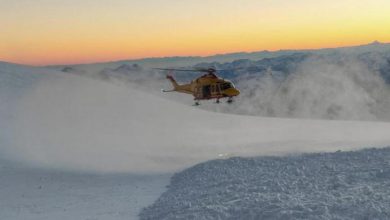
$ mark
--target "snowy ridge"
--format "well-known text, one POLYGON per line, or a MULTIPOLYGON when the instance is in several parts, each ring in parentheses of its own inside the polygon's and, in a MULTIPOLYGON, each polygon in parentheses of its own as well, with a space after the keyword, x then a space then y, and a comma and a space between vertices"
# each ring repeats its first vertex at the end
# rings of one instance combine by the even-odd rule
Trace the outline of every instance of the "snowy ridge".
POLYGON ((151 206, 143 210, 140 216, 142 220, 163 219, 356 219, 390 219, 390 148, 372 149, 351 152, 345 152, 309 154, 299 156, 281 157, 234 158, 223 160, 216 160, 200 164, 174 175, 166 192, 151 206))
MULTIPOLYGON (((376 41, 369 44, 355 46, 334 48, 315 49, 299 50, 289 50, 267 51, 268 50, 251 52, 240 52, 224 54, 220 54, 204 57, 190 56, 192 57, 161 57, 149 58, 134 60, 125 60, 102 63, 71 65, 80 69, 92 69, 95 71, 103 67, 112 67, 124 64, 140 64, 144 66, 159 67, 168 67, 166 66, 174 67, 186 65, 187 66, 207 62, 218 62, 222 63, 245 59, 252 60, 258 60, 266 58, 270 58, 294 54, 295 53, 302 53, 325 54, 335 53, 358 54, 369 52, 386 52, 390 51, 390 43, 383 43, 376 41)), ((65 67, 60 65, 58 66, 52 66, 52 68, 61 68, 65 67)))

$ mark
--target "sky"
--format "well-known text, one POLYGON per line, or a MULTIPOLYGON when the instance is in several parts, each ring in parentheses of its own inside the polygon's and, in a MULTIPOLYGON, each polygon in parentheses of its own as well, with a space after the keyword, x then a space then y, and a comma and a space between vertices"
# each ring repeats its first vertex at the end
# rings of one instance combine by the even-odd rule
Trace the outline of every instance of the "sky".
POLYGON ((239 0, 85 0, 0 0, 0 60, 11 62, 34 65, 69 64, 98 62, 149 57, 180 56, 204 56, 232 52, 289 49, 311 49, 366 44, 376 40, 390 43, 390 0, 384 0, 239 0))

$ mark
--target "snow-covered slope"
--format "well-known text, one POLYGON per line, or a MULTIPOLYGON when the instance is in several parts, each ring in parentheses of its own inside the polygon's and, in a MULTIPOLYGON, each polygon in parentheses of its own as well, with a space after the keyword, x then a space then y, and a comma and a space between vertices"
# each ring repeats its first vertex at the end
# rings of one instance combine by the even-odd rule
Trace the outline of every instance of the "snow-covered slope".
MULTIPOLYGON (((157 172, 178 170, 206 160, 233 155, 237 156, 276 155, 301 152, 324 151, 359 148, 370 146, 384 146, 390 144, 390 123, 370 122, 305 120, 255 117, 215 113, 163 99, 129 87, 122 87, 101 81, 53 72, 50 76, 31 82, 29 87, 23 87, 24 93, 14 106, 14 114, 7 127, 10 132, 7 146, 2 146, 2 155, 36 165, 79 170, 125 172, 157 172)), ((28 77, 39 75, 31 72, 28 77)))
MULTIPOLYGON (((26 98, 34 89, 38 89, 42 84, 55 82, 63 77, 69 78, 62 73, 40 68, 36 68, 5 63, 0 62, 0 206, 0 219, 50 220, 55 219, 108 219, 113 220, 136 219, 140 210, 151 203, 160 195, 168 181, 171 174, 157 174, 153 175, 125 173, 121 174, 107 174, 84 172, 82 167, 72 172, 67 171, 62 167, 56 166, 39 159, 45 155, 44 149, 50 149, 52 145, 41 142, 41 147, 34 146, 29 140, 28 133, 34 134, 33 129, 43 131, 45 126, 42 120, 37 119, 38 124, 31 124, 30 130, 24 130, 18 122, 29 109, 21 109, 21 104, 26 102, 26 98), (31 161, 28 156, 41 155, 31 161), (15 145, 22 140, 26 145, 15 145), (42 167, 31 166, 36 165, 42 167)), ((50 100, 47 100, 48 112, 52 108, 54 112, 58 110, 51 105, 50 100)), ((51 149, 61 152, 67 151, 66 143, 63 149, 51 149)), ((34 140, 40 139, 44 142, 44 138, 41 136, 34 140)), ((94 149, 90 148, 88 153, 93 153, 94 149)), ((68 90, 73 90, 70 84, 68 90)), ((57 132, 57 137, 62 135, 57 132)), ((56 127, 62 127, 59 123, 56 127)))
POLYGON ((13 163, 8 161, 0 160, 0 219, 5 220, 61 220, 84 219, 111 220, 127 220, 137 219, 138 213, 146 206, 151 204, 161 193, 168 182, 170 174, 154 175, 114 174, 107 175, 78 172, 69 172, 57 170, 30 168, 13 163))
MULTIPOLYGON (((337 121, 267 118, 216 113, 202 110, 195 107, 164 99, 130 84, 126 86, 51 70, 0 63, 0 150, 1 174, 5 181, 0 181, 0 198, 9 198, 15 192, 23 192, 10 200, 0 199, 0 212, 4 218, 24 218, 28 216, 37 219, 65 219, 69 216, 121 219, 131 216, 135 216, 140 207, 145 206, 162 191, 161 187, 166 181, 166 175, 162 180, 158 178, 146 188, 137 187, 146 183, 129 174, 137 173, 141 175, 165 173, 170 174, 206 160, 234 156, 282 155, 304 152, 315 152, 386 146, 390 144, 390 123, 351 121, 337 121), (136 204, 129 203, 133 211, 122 215, 124 209, 111 206, 101 200, 104 196, 101 190, 118 196, 129 193, 129 197, 122 197, 117 201, 143 201, 136 204), (110 176, 122 185, 111 185, 107 172, 124 173, 125 177, 117 176, 110 176), (95 176, 88 176, 90 172, 102 175, 100 180, 95 176), (12 164, 19 164, 16 169, 12 164), (92 205, 83 206, 84 202, 92 205), (85 209, 95 214, 86 213, 85 209), (1 162, 5 159, 12 162, 1 162), (25 183, 30 181, 34 186, 25 183), (56 194, 56 190, 64 193, 56 194), (126 186, 131 183, 134 187, 126 186)), ((115 201, 115 196, 106 201, 115 201)))
POLYGON ((390 213, 390 148, 371 149, 354 152, 344 152, 326 153, 287 157, 233 158, 225 160, 216 160, 197 165, 173 176, 167 191, 156 201, 154 205, 144 210, 141 214, 141 219, 147 220, 158 219, 195 219, 199 220, 210 219, 244 219, 248 220, 267 219, 273 220, 296 219, 311 219, 315 220, 328 219, 352 219, 356 220, 373 219, 390 219, 390 213))

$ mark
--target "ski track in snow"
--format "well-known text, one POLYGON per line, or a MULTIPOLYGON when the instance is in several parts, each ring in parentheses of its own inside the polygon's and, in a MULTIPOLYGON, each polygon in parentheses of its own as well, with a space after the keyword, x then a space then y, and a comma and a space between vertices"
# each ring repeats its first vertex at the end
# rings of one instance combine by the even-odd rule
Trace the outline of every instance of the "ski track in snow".
POLYGON ((166 192, 151 206, 143 210, 140 216, 142 220, 164 219, 296 219, 390 219, 390 148, 383 149, 371 149, 352 152, 345 152, 310 154, 299 156, 277 157, 239 158, 212 161, 200 164, 174 175, 166 192))

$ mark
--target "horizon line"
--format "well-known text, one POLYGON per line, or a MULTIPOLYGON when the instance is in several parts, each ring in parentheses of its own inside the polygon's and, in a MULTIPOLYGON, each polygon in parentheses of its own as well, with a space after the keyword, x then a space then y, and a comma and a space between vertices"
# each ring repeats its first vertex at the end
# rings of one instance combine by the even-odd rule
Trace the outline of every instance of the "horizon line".
POLYGON ((312 51, 316 50, 337 49, 348 48, 364 46, 390 44, 390 42, 382 42, 375 40, 365 44, 350 45, 330 47, 319 48, 297 49, 291 49, 285 48, 287 49, 265 50, 242 51, 222 53, 218 53, 207 55, 183 55, 161 56, 144 57, 136 58, 124 58, 122 59, 91 62, 79 63, 61 63, 45 65, 21 63, 10 61, 4 60, 0 60, 2 62, 19 65, 29 66, 36 67, 45 67, 66 66, 89 65, 100 64, 120 62, 127 61, 139 61, 151 59, 158 59, 181 58, 208 58, 216 56, 223 56, 235 54, 246 54, 266 52, 272 53, 286 51, 312 51))

